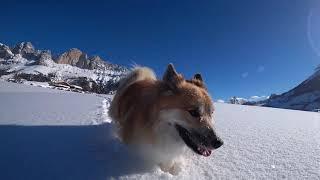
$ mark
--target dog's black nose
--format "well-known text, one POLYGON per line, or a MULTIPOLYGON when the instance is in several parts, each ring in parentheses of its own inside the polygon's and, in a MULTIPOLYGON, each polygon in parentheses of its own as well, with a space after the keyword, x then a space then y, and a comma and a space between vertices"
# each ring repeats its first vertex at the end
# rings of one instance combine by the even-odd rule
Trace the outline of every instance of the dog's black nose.
POLYGON ((223 145, 223 142, 221 138, 217 137, 212 143, 212 147, 215 149, 217 149, 223 145))
POLYGON ((221 138, 217 136, 214 130, 212 129, 211 128, 208 132, 208 136, 207 136, 209 140, 208 143, 209 144, 210 144, 212 148, 217 149, 223 145, 223 142, 221 138))

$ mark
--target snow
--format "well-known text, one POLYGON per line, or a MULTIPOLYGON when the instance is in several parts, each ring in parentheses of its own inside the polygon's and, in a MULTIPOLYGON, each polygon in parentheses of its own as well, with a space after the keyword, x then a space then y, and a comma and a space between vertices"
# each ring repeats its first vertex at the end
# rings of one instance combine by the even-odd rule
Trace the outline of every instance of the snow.
POLYGON ((225 101, 221 99, 217 99, 219 100, 216 100, 216 102, 221 103, 225 103, 225 101))
POLYGON ((265 95, 261 96, 252 96, 247 100, 251 102, 256 102, 265 100, 269 98, 269 96, 263 96, 265 95))
POLYGON ((269 99, 269 96, 258 96, 254 95, 256 96, 252 96, 248 98, 235 97, 231 97, 229 100, 229 101, 233 101, 236 102, 231 104, 243 104, 249 102, 253 103, 256 102, 254 103, 261 101, 263 101, 269 99))
POLYGON ((112 96, 75 93, 0 81, 0 179, 129 179, 320 179, 320 114, 318 113, 260 107, 216 103, 215 122, 216 130, 224 141, 224 145, 207 158, 188 152, 185 157, 185 165, 179 175, 175 176, 163 172, 157 167, 153 167, 144 163, 131 151, 114 137, 113 126, 107 115, 108 107, 112 96))
MULTIPOLYGON (((111 80, 118 81, 121 75, 127 72, 110 69, 102 70, 95 70, 83 69, 67 64, 62 64, 50 63, 46 66, 42 65, 32 65, 33 61, 28 61, 19 54, 8 60, 0 59, 0 63, 2 61, 6 62, 6 64, 0 64, 0 70, 5 70, 8 72, 16 72, 28 74, 38 74, 40 73, 45 75, 52 74, 56 76, 56 81, 60 81, 66 79, 70 79, 80 77, 85 77, 92 80, 101 82, 106 83, 111 80)), ((14 73, 11 74, 0 76, 0 79, 8 80, 14 76, 14 73)))
POLYGON ((95 112, 98 108, 103 98, 98 98, 94 95, 89 94, 85 96, 79 93, 74 93, 38 87, 34 87, 25 85, 5 82, 0 82, 0 96, 1 102, 0 109, 0 115, 1 123, 19 125, 77 125, 82 124, 86 125, 94 123, 92 117, 95 117, 95 112))

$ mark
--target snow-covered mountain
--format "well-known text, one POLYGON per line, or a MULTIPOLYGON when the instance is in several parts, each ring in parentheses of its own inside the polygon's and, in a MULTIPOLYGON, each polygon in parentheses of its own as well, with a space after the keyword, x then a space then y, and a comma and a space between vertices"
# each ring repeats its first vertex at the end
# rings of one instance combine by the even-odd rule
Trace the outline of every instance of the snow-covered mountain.
POLYGON ((263 102, 263 106, 281 108, 298 110, 313 111, 320 111, 320 66, 319 66, 312 75, 300 84, 291 90, 280 95, 276 95, 274 94, 270 96, 270 98, 263 102))
POLYGON ((231 104, 251 105, 258 106, 262 106, 280 108, 297 110, 312 111, 320 112, 320 64, 315 70, 314 74, 313 74, 299 85, 285 93, 279 95, 273 94, 269 96, 253 96, 247 99, 246 98, 234 97, 230 98, 227 102, 231 104))
POLYGON ((241 105, 247 102, 248 100, 244 98, 238 97, 234 97, 236 96, 232 97, 231 97, 228 102, 228 103, 233 104, 240 104, 241 105))
POLYGON ((107 112, 112 96, 100 94, 84 94, 37 87, 0 81, 0 180, 44 179, 48 180, 61 179, 92 180, 125 179, 153 180, 160 179, 194 180, 219 179, 320 179, 320 113, 295 111, 262 107, 246 106, 216 103, 214 117, 216 130, 225 143, 222 147, 218 149, 209 157, 198 156, 189 150, 183 157, 184 165, 179 175, 175 176, 161 171, 159 167, 144 163, 131 149, 124 145, 114 136, 113 126, 107 112))
POLYGON ((13 47, 10 47, 0 43, 0 78, 9 81, 26 83, 35 82, 44 82, 49 85, 58 86, 61 88, 67 88, 78 87, 77 90, 80 90, 98 93, 109 93, 116 90, 117 84, 121 77, 129 71, 126 67, 110 63, 102 59, 98 56, 94 56, 90 57, 85 53, 75 48, 73 48, 62 54, 53 56, 49 50, 36 50, 30 42, 23 42, 13 47))
POLYGON ((232 97, 228 100, 228 103, 232 104, 249 105, 262 105, 260 104, 269 98, 269 96, 252 96, 249 98, 234 97, 236 96, 232 97))

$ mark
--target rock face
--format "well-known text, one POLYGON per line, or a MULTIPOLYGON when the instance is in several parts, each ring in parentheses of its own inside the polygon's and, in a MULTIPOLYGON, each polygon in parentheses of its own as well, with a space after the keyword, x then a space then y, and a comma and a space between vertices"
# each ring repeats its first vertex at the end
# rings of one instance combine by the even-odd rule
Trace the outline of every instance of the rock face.
POLYGON ((13 58, 14 55, 11 51, 9 47, 5 45, 0 43, 0 58, 7 59, 13 58))
POLYGON ((102 69, 106 67, 104 66, 108 63, 104 61, 98 56, 94 56, 89 59, 89 63, 87 67, 85 68, 90 69, 102 69))
POLYGON ((231 104, 240 104, 241 105, 246 103, 248 101, 246 99, 237 97, 233 96, 235 97, 230 98, 228 102, 231 104))
POLYGON ((118 65, 109 63, 105 61, 98 56, 94 56, 90 57, 79 49, 73 48, 66 52, 56 56, 55 54, 54 57, 49 50, 36 50, 30 42, 23 42, 11 48, 0 43, 0 78, 10 81, 17 82, 35 81, 40 82, 47 82, 52 85, 56 82, 63 82, 68 83, 73 87, 79 86, 81 90, 97 93, 107 93, 114 92, 118 85, 120 78, 128 72, 128 68, 118 65))
POLYGON ((67 64, 78 67, 84 69, 88 69, 92 70, 94 69, 103 70, 107 70, 110 64, 105 61, 98 56, 87 57, 89 56, 78 49, 74 48, 73 48, 68 51, 62 54, 56 59, 56 63, 61 64, 67 64))
POLYGON ((33 43, 27 42, 23 42, 15 46, 12 50, 13 53, 15 54, 19 54, 24 58, 32 60, 34 60, 38 58, 39 52, 37 52, 32 44, 33 43))
POLYGON ((50 66, 55 63, 54 62, 52 59, 52 56, 50 51, 46 50, 44 51, 42 51, 39 56, 39 59, 37 65, 50 66))
POLYGON ((74 66, 80 67, 81 68, 87 64, 87 55, 78 49, 74 48, 73 48, 68 51, 60 55, 56 61, 56 63, 61 64, 68 64, 74 66))

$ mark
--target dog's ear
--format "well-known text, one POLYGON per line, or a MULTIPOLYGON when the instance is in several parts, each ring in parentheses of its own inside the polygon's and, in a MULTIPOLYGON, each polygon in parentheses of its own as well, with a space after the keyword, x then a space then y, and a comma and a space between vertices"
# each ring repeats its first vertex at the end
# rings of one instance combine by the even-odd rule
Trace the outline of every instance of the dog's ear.
POLYGON ((203 82, 203 79, 200 73, 198 73, 194 75, 194 79, 198 80, 202 82, 203 82))
POLYGON ((167 68, 166 72, 164 73, 163 80, 170 88, 170 89, 175 90, 177 87, 184 79, 182 75, 177 73, 172 63, 170 63, 167 68))
POLYGON ((191 83, 199 87, 206 89, 206 87, 202 77, 201 74, 197 73, 198 74, 195 74, 193 78, 191 80, 187 80, 187 82, 191 83))

